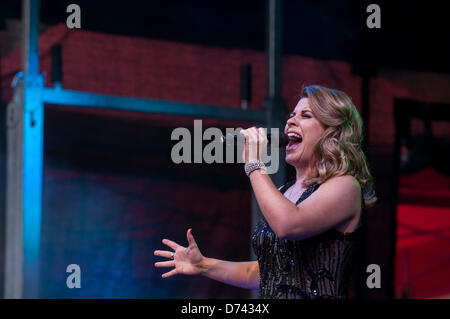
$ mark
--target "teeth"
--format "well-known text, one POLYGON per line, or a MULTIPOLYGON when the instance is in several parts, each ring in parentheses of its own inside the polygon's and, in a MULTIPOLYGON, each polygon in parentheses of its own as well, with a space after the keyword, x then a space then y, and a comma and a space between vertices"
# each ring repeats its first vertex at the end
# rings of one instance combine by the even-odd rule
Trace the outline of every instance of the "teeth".
POLYGON ((299 139, 303 139, 302 138, 299 134, 295 133, 288 133, 287 135, 290 137, 295 137, 299 139))

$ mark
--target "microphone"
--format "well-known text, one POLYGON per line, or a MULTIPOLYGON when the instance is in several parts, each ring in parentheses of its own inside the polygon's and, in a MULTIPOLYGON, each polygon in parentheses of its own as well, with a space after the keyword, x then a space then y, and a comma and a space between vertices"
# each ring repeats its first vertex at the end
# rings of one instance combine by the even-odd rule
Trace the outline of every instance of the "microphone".
MULTIPOLYGON (((276 136, 275 134, 273 137, 271 133, 267 133, 268 144, 272 144, 272 141, 275 141, 278 136, 278 147, 282 148, 286 147, 289 143, 290 140, 288 135, 281 132, 276 136)), ((235 135, 228 134, 230 135, 222 136, 221 140, 223 143, 226 142, 235 142, 235 144, 238 140, 238 138, 243 137, 243 136, 239 134, 233 134, 235 135)))

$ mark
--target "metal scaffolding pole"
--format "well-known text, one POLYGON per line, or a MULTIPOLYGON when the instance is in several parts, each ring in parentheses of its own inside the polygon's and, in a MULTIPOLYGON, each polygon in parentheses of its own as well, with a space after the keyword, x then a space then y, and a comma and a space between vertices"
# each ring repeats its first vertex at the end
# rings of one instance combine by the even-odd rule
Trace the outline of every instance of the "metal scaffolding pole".
POLYGON ((39 73, 38 36, 40 0, 23 0, 23 40, 22 61, 23 71, 16 76, 14 83, 14 99, 8 104, 7 115, 7 189, 6 206, 5 271, 4 294, 5 298, 35 298, 39 296, 39 266, 42 202, 43 144, 43 104, 42 100, 43 78, 39 73))
MULTIPOLYGON (((283 132, 286 115, 286 108, 281 96, 281 88, 282 82, 281 73, 282 65, 281 60, 282 50, 282 0, 267 0, 266 46, 267 50, 266 60, 267 66, 267 95, 263 103, 263 108, 266 112, 266 122, 267 128, 278 128, 283 132)), ((279 187, 285 182, 285 149, 279 148, 279 168, 277 172, 271 176, 275 185, 279 187)), ((252 215, 252 231, 260 219, 261 212, 253 192, 251 205, 252 215)), ((256 291, 252 291, 252 296, 257 297, 256 291)))
MULTIPOLYGON (((267 42, 267 94, 263 106, 266 112, 266 125, 271 128, 279 128, 281 132, 284 130, 286 115, 286 106, 281 96, 282 86, 282 9, 282 0, 268 0, 268 19, 267 42)), ((280 187, 285 181, 285 150, 280 147, 280 164, 278 172, 272 175, 273 182, 280 187)))
POLYGON ((244 109, 221 106, 211 106, 151 99, 133 97, 115 96, 56 88, 44 88, 42 94, 44 103, 60 105, 61 106, 68 105, 80 107, 92 107, 104 109, 132 111, 160 114, 167 114, 193 117, 198 116, 206 118, 211 118, 249 122, 264 123, 265 119, 265 114, 260 110, 244 109))

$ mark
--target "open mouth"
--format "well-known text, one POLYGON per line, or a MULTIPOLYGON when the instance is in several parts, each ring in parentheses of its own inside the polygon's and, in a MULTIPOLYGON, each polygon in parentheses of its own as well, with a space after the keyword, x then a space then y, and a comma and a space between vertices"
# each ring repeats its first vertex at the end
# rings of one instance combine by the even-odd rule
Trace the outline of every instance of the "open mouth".
POLYGON ((288 136, 290 141, 289 142, 286 149, 288 151, 293 150, 299 146, 302 142, 302 136, 296 133, 289 133, 287 134, 288 136))

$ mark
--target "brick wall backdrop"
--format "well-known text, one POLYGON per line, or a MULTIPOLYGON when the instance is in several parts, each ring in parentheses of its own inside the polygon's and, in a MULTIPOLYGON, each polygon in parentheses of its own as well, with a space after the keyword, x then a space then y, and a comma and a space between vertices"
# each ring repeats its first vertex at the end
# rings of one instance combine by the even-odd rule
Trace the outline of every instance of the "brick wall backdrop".
MULTIPOLYGON (((162 270, 153 268, 153 250, 162 248, 161 239, 166 236, 186 245, 185 233, 188 227, 193 227, 197 242, 205 255, 232 260, 245 260, 249 257, 250 201, 249 184, 239 165, 173 165, 170 160, 170 131, 177 126, 192 127, 193 119, 183 117, 46 105, 43 232, 42 297, 126 297, 203 297, 207 298, 248 297, 247 291, 213 282, 208 279, 187 277, 161 280, 162 270), (71 263, 79 263, 82 270, 82 289, 74 291, 65 287, 65 267, 71 263)), ((256 51, 202 46, 73 30, 59 25, 46 30, 40 37, 41 72, 45 73, 46 86, 51 86, 51 69, 50 50, 53 44, 62 43, 63 87, 67 89, 213 105, 240 107, 240 65, 252 64, 253 75, 251 108, 260 108, 266 92, 265 53, 256 51)), ((375 176, 379 176, 380 204, 370 214, 371 234, 367 249, 371 252, 370 262, 389 267, 386 250, 392 243, 386 234, 391 202, 387 164, 391 157, 394 140, 393 98, 409 98, 430 101, 434 99, 423 92, 413 90, 396 80, 380 75, 371 82, 370 150, 375 176)), ((351 65, 338 61, 327 61, 297 56, 283 56, 283 97, 291 109, 295 106, 302 85, 318 84, 342 90, 349 94, 359 109, 361 102, 361 78, 351 74, 351 65)), ((12 78, 20 69, 20 51, 1 59, 2 100, 10 100, 12 93, 10 86, 12 78)), ((237 127, 240 123, 207 119, 203 126, 237 127)), ((384 291, 370 293, 375 297, 385 295, 388 282, 383 281, 384 291)))

